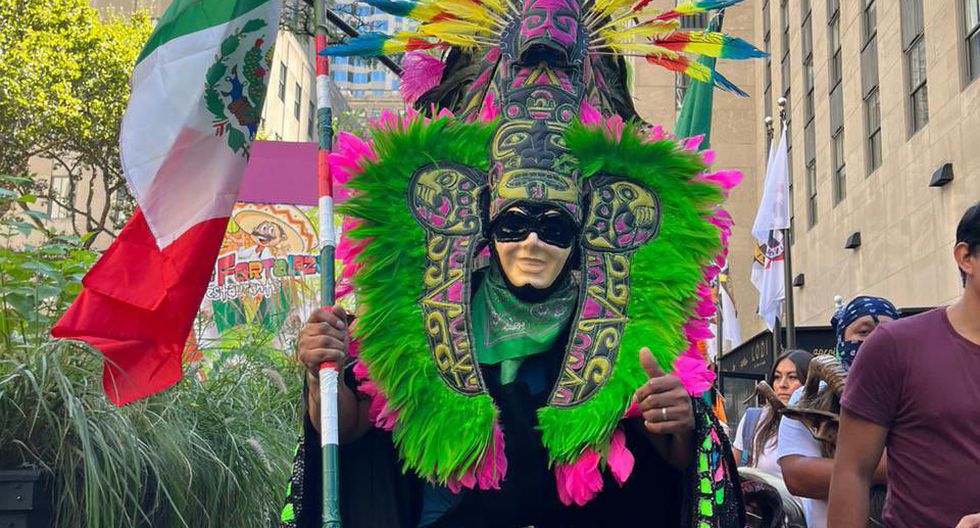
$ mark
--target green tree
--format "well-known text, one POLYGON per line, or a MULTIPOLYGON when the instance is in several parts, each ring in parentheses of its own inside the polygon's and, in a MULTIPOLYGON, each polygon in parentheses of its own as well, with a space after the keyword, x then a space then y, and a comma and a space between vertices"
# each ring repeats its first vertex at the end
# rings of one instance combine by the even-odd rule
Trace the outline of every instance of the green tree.
MULTIPOLYGON (((92 232, 86 243, 91 244, 100 235, 114 236, 132 208, 132 201, 126 191, 119 160, 119 128, 129 95, 129 78, 138 55, 153 27, 148 14, 140 11, 127 19, 113 17, 101 18, 86 0, 0 0, 0 174, 29 176, 28 161, 35 157, 52 159, 59 173, 67 174, 70 182, 66 197, 53 193, 46 182, 31 181, 20 186, 21 192, 43 196, 67 210, 76 236, 92 232)), ((17 205, 26 210, 27 204, 17 205)))

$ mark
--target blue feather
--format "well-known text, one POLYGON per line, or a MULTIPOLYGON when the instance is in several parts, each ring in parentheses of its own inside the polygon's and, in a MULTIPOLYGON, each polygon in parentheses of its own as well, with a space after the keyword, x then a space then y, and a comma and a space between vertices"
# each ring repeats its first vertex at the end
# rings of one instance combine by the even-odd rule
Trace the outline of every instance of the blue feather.
POLYGON ((713 85, 725 91, 744 97, 748 97, 748 94, 740 89, 736 85, 726 78, 715 69, 712 77, 713 85))
POLYGON ((330 46, 323 50, 319 55, 326 56, 348 56, 377 57, 383 54, 383 45, 390 37, 384 34, 376 32, 370 32, 351 39, 342 44, 330 46))
POLYGON ((411 0, 405 1, 379 0, 362 0, 367 4, 380 10, 392 15, 402 17, 409 17, 412 10, 416 8, 419 3, 411 0))

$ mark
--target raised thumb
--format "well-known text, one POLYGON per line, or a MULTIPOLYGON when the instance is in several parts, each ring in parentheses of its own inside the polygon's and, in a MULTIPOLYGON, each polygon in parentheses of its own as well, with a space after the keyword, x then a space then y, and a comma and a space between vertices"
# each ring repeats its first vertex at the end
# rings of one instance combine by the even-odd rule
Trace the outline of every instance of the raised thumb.
POLYGON ((651 351, 647 347, 643 347, 640 351, 640 355, 639 357, 641 365, 649 378, 658 378, 664 376, 665 372, 661 368, 656 360, 653 356, 651 351))

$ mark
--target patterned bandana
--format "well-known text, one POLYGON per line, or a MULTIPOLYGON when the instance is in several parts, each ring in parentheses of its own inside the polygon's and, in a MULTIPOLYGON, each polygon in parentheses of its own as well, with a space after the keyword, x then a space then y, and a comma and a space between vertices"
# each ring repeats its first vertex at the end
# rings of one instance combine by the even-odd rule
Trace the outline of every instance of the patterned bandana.
POLYGON ((487 365, 501 364, 501 383, 506 384, 515 380, 517 368, 524 358, 550 350, 567 326, 576 308, 577 287, 567 274, 563 279, 563 283, 545 300, 535 303, 522 302, 509 289, 498 266, 493 263, 474 297, 472 307, 473 334, 478 362, 487 365))
POLYGON ((894 305, 889 301, 883 298, 867 296, 859 296, 838 311, 832 318, 831 323, 835 330, 836 338, 836 354, 845 370, 849 370, 863 341, 845 341, 844 336, 846 328, 859 318, 870 315, 877 325, 880 316, 886 316, 898 320, 900 316, 894 305))

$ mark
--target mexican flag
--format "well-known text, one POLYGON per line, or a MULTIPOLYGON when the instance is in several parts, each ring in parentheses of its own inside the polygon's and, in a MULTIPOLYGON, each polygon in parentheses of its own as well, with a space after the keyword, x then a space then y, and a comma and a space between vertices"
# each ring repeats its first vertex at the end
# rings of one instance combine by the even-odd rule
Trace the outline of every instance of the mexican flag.
POLYGON ((131 95, 120 133, 121 164, 129 187, 139 208, 117 238, 83 280, 83 291, 52 331, 53 337, 83 340, 105 354, 104 388, 110 401, 121 405, 169 388, 181 378, 183 349, 205 292, 250 153, 251 142, 259 125, 280 13, 280 0, 174 0, 160 21, 138 59, 131 80, 131 95))

